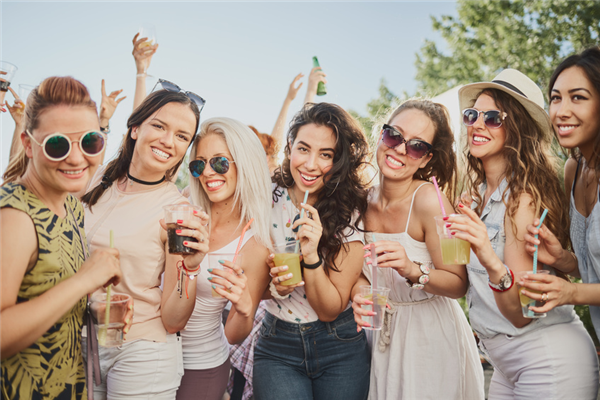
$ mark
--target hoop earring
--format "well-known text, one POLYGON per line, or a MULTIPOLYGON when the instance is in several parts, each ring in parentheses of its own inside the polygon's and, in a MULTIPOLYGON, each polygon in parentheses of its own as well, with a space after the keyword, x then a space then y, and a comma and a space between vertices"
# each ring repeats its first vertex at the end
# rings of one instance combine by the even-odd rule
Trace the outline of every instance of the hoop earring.
POLYGON ((331 197, 337 188, 340 182, 340 180, 339 178, 334 189, 331 193, 327 195, 327 197, 331 197))

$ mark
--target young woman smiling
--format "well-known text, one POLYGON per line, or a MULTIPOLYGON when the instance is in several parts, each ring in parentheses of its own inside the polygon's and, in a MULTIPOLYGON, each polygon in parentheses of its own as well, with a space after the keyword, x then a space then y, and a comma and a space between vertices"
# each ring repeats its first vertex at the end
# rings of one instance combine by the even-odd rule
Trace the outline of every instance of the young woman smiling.
POLYGON ((367 208, 367 193, 362 181, 362 169, 369 149, 364 134, 355 120, 339 106, 327 103, 306 105, 293 119, 287 137, 284 162, 274 175, 274 183, 271 235, 275 243, 288 242, 296 230, 302 253, 303 282, 290 286, 281 285, 292 275, 276 276, 280 272, 286 271, 287 267, 273 267, 273 254, 267 259, 271 266, 273 300, 267 300, 267 311, 255 351, 253 380, 255 397, 259 399, 364 399, 368 394, 370 357, 364 332, 357 332, 349 302, 351 290, 360 273, 362 265, 362 248, 361 219, 367 208), (307 203, 300 203, 308 190, 307 203), (307 213, 300 219, 301 208, 307 213))
POLYGON ((569 150, 571 155, 565 165, 565 191, 569 193, 571 222, 570 235, 574 253, 564 250, 551 229, 544 224, 538 231, 539 220, 528 226, 528 250, 532 255, 535 250, 535 245, 539 244, 538 260, 566 273, 582 277, 583 284, 576 284, 550 276, 529 275, 522 283, 527 288, 540 291, 540 294, 527 291, 532 298, 547 301, 543 306, 534 309, 543 312, 564 304, 590 304, 590 312, 597 336, 600 337, 600 232, 600 208, 599 204, 600 155, 600 47, 593 47, 567 58, 556 68, 551 78, 549 88, 549 113, 560 145, 569 150), (539 233, 539 239, 534 238, 539 233))
MULTIPOLYGON (((210 232, 209 253, 235 253, 244 227, 253 218, 252 227, 245 232, 239 254, 241 262, 234 265, 233 274, 210 266, 206 257, 203 261, 196 285, 195 308, 185 328, 181 333, 183 341, 183 358, 185 373, 177 396, 177 400, 220 400, 225 392, 230 370, 229 353, 229 344, 241 343, 252 330, 255 312, 269 282, 265 260, 271 246, 269 231, 270 223, 270 176, 263 148, 259 139, 247 126, 235 120, 227 118, 213 118, 204 122, 191 150, 194 159, 189 164, 191 176, 190 186, 193 203, 199 205, 210 214, 210 232), (222 312, 228 301, 233 303, 224 329, 221 320, 222 312), (213 297, 212 289, 223 297, 213 297)), ((172 287, 165 285, 165 291, 172 291, 172 287)), ((176 285, 172 280, 168 285, 176 285)))
MULTIPOLYGON (((83 197, 86 208, 86 229, 91 247, 106 246, 109 242, 109 231, 114 230, 114 243, 121 255, 121 265, 124 272, 122 283, 114 287, 114 291, 131 295, 136 303, 132 326, 121 348, 100 348, 100 364, 104 379, 102 385, 94 387, 96 398, 127 399, 174 399, 183 373, 180 336, 174 334, 184 327, 194 307, 195 285, 189 285, 188 297, 177 292, 173 283, 178 277, 177 263, 181 261, 181 256, 172 255, 167 252, 167 233, 160 225, 164 205, 187 202, 170 179, 177 170, 193 140, 199 124, 200 108, 204 101, 194 93, 166 90, 160 90, 150 94, 128 119, 128 131, 117 157, 97 173, 91 184, 92 190, 83 197), (164 291, 160 288, 163 272, 164 276, 164 291)), ((197 243, 189 242, 186 246, 197 252, 183 257, 183 262, 189 271, 196 271, 208 249, 207 215, 202 212, 189 221, 185 220, 178 224, 188 227, 177 234, 196 238, 197 243)))

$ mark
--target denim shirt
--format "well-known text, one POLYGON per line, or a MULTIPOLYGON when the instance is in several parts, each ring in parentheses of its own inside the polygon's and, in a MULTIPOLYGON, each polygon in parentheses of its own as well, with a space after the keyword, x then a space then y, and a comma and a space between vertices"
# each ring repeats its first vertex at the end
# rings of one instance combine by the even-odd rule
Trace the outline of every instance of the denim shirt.
MULTIPOLYGON (((503 316, 497 306, 493 292, 488 283, 488 273, 479 261, 475 253, 471 250, 470 262, 467 266, 469 282, 469 289, 467 295, 467 299, 469 306, 469 316, 472 327, 481 339, 488 339, 500 334, 504 334, 512 336, 518 336, 536 329, 555 324, 569 322, 577 318, 572 306, 561 306, 550 311, 545 318, 532 319, 532 322, 521 328, 517 328, 503 316)), ((502 199, 502 195, 508 184, 504 178, 498 188, 493 192, 480 217, 486 226, 492 247, 499 259, 504 263, 504 254, 506 237, 504 227, 504 222, 506 207, 502 199)), ((481 188, 480 193, 484 194, 488 183, 484 183, 481 188)), ((505 195, 508 202, 509 191, 505 195)), ((472 208, 478 206, 473 203, 472 208)))

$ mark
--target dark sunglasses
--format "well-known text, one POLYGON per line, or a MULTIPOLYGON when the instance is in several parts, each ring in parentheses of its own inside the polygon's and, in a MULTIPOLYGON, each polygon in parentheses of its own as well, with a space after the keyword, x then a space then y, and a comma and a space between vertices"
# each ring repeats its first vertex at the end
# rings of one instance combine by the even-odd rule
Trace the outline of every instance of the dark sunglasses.
POLYGON ((492 128, 498 128, 502 125, 502 121, 507 117, 507 113, 496 110, 480 111, 472 108, 468 108, 463 111, 463 124, 466 126, 471 126, 475 124, 481 113, 484 117, 484 123, 487 127, 492 128))
POLYGON ((381 133, 382 133, 382 140, 385 145, 391 148, 395 148, 404 143, 406 144, 406 154, 413 159, 419 159, 427 155, 432 150, 432 145, 420 139, 411 139, 407 141, 399 131, 392 127, 384 123, 381 133))
MULTIPOLYGON (((236 161, 230 160, 229 161, 226 157, 221 156, 215 157, 209 160, 209 164, 215 173, 222 175, 226 174, 229 170, 231 162, 232 163, 236 161)), ((189 169, 192 175, 196 178, 200 177, 205 169, 206 165, 206 161, 202 160, 195 160, 189 163, 189 169)))
POLYGON ((201 112, 206 102, 203 98, 193 92, 185 91, 176 84, 166 80, 162 79, 158 79, 158 81, 154 87, 152 93, 156 88, 158 86, 163 89, 168 91, 180 93, 181 92, 185 94, 189 98, 196 103, 200 112, 201 112))
POLYGON ((56 133, 46 136, 43 142, 39 143, 27 129, 26 132, 33 142, 42 147, 44 155, 51 161, 62 161, 68 157, 72 149, 72 143, 79 143, 80 150, 85 155, 91 157, 98 155, 105 149, 106 143, 104 134, 94 131, 89 131, 83 134, 78 141, 72 140, 62 133, 56 133))

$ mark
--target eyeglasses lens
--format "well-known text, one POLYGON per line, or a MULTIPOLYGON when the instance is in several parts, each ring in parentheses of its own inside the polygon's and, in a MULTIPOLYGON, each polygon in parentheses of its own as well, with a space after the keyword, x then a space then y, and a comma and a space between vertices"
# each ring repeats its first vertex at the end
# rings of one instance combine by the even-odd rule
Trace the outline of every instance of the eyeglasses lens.
POLYGON ((64 157, 69 151, 70 147, 70 142, 63 136, 56 135, 51 137, 46 141, 45 148, 47 155, 48 156, 53 159, 60 159, 64 157))
POLYGON ((391 148, 394 148, 403 143, 406 143, 406 154, 414 159, 419 159, 426 155, 430 150, 426 143, 419 140, 412 139, 406 142, 403 136, 389 127, 384 127, 383 132, 382 139, 385 145, 391 148))
MULTIPOLYGON (((209 161, 210 165, 214 172, 222 175, 227 173, 229 169, 230 165, 229 160, 224 157, 214 157, 209 161)), ((197 178, 201 176, 206 166, 206 162, 203 160, 195 160, 189 163, 189 169, 193 176, 197 178)))
POLYGON ((89 155, 96 155, 100 153, 104 149, 105 143, 104 136, 97 132, 88 132, 81 140, 80 144, 83 152, 89 155))
POLYGON ((487 127, 494 128, 499 128, 502 124, 502 120, 499 111, 495 110, 485 111, 487 112, 481 112, 477 110, 473 109, 466 109, 463 113, 463 121, 464 125, 469 126, 474 125, 478 118, 480 113, 483 113, 484 117, 484 123, 487 127))

